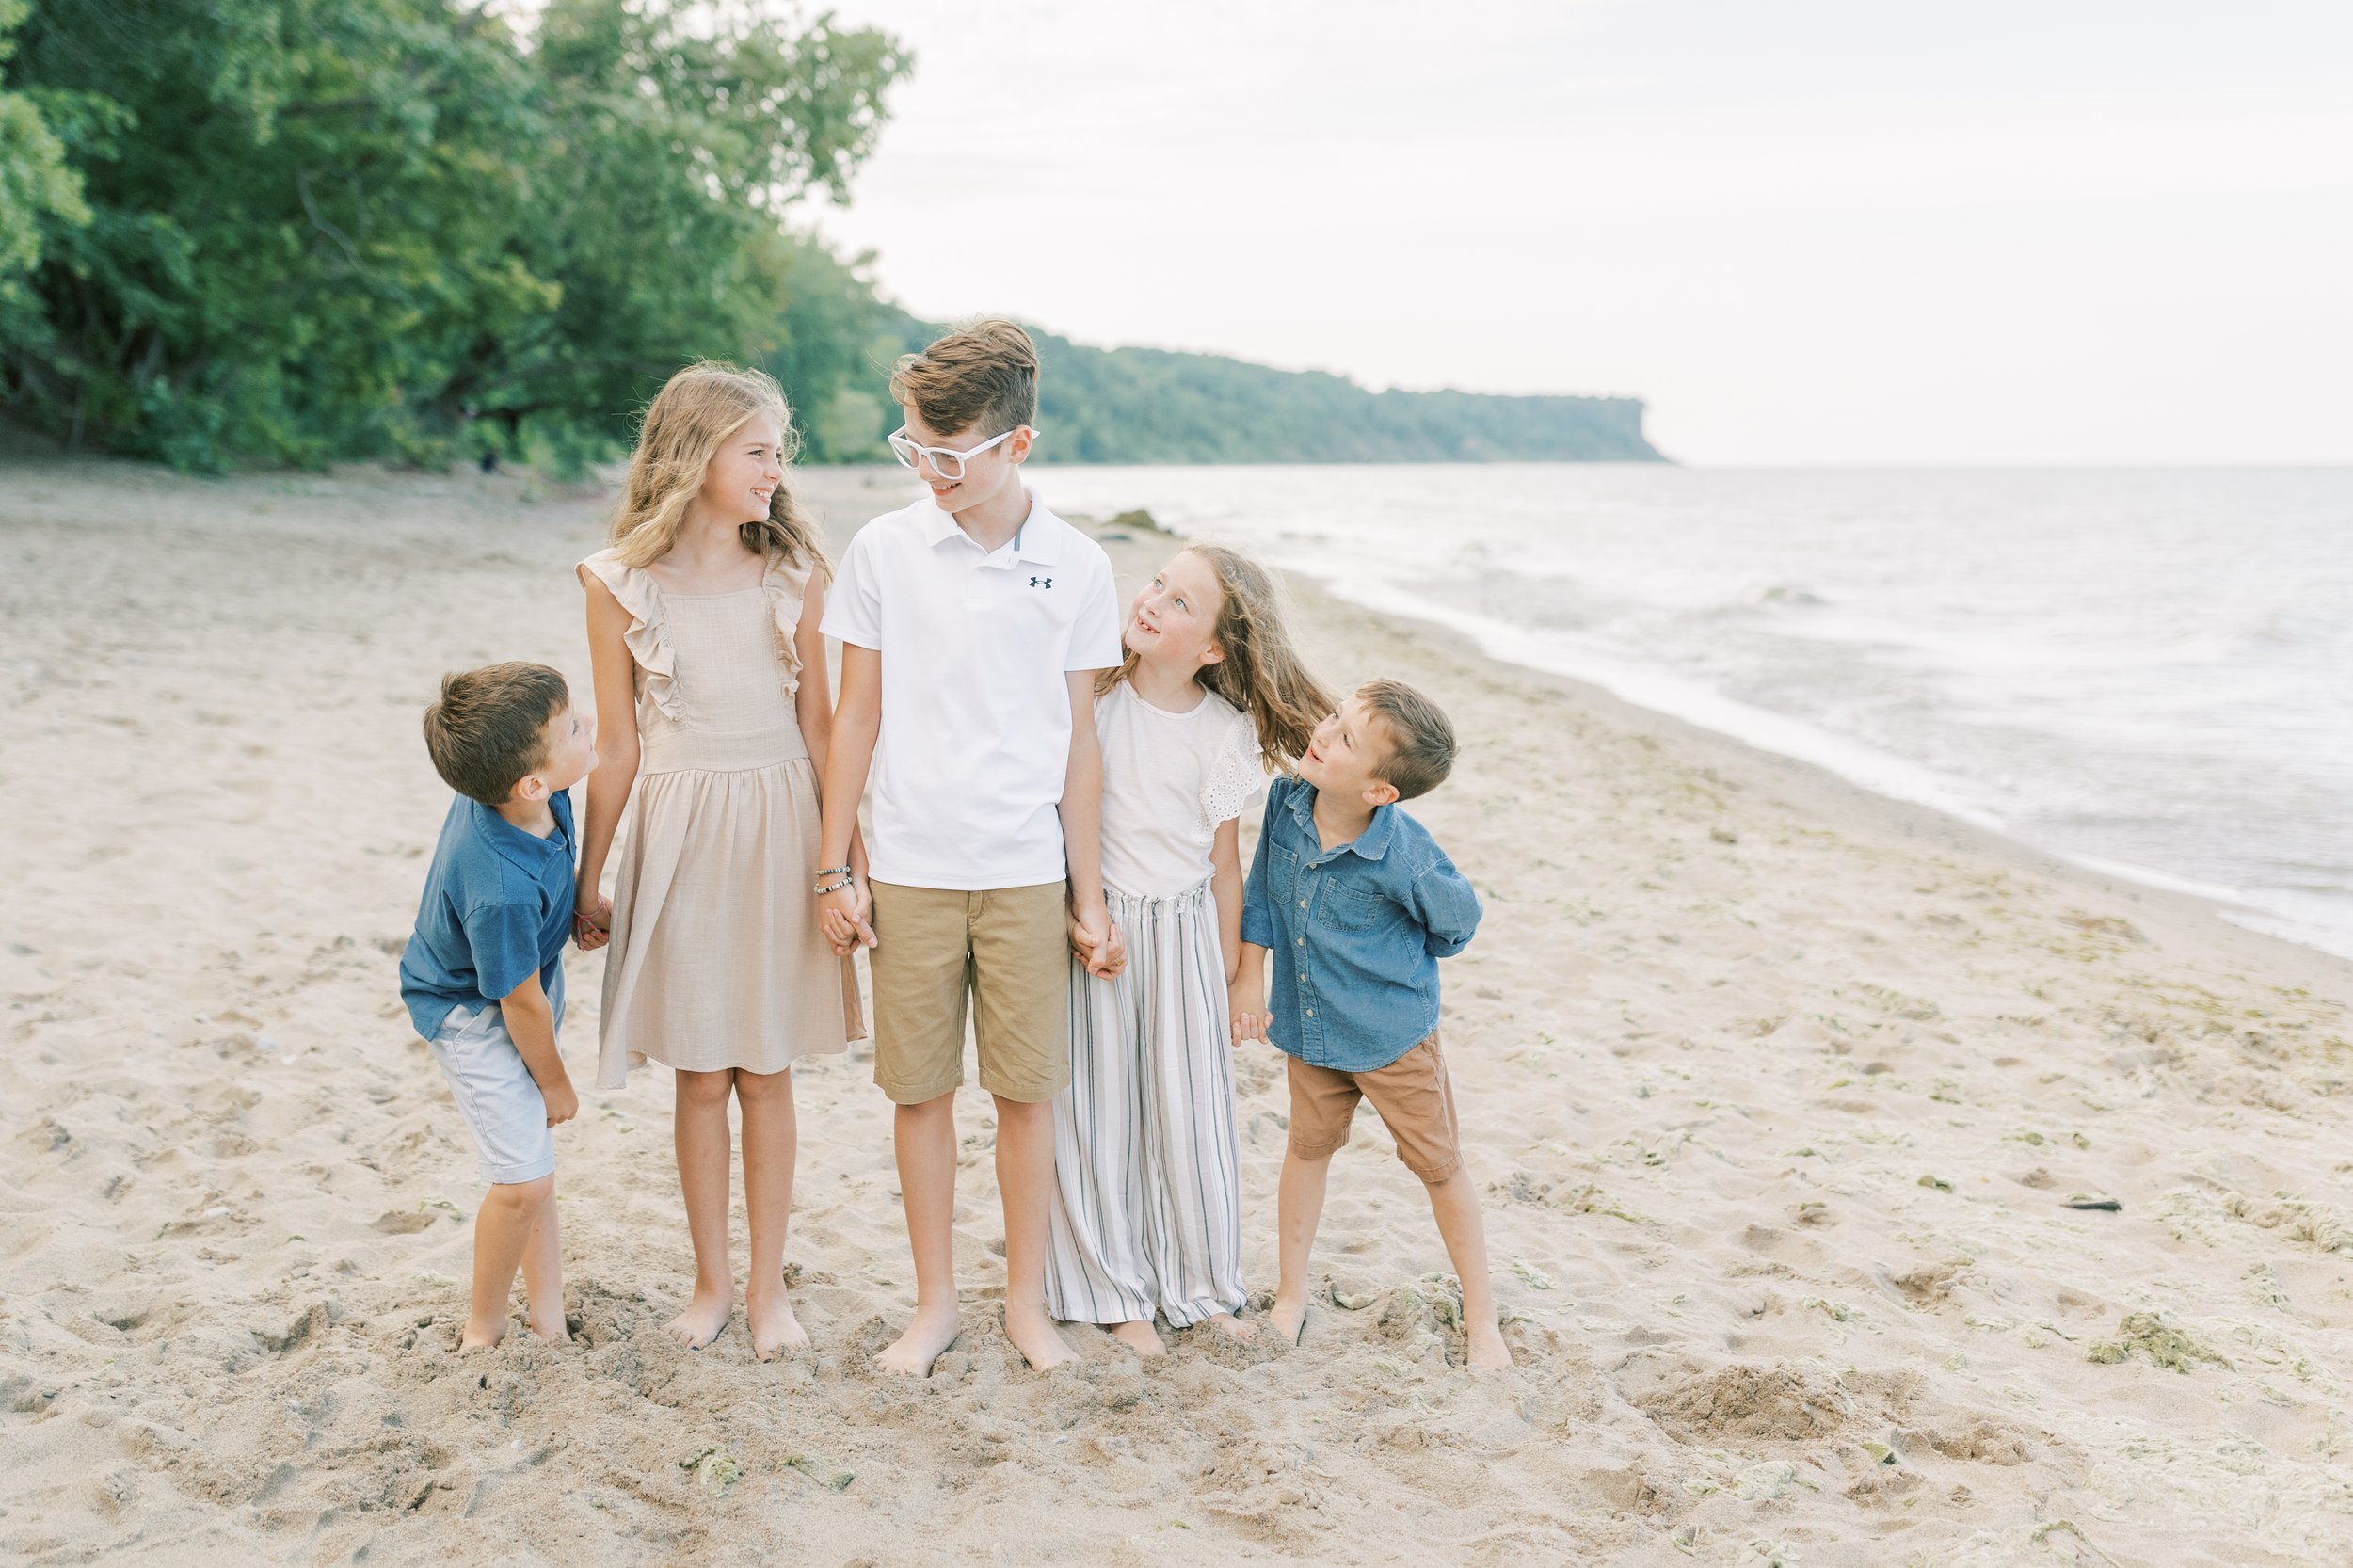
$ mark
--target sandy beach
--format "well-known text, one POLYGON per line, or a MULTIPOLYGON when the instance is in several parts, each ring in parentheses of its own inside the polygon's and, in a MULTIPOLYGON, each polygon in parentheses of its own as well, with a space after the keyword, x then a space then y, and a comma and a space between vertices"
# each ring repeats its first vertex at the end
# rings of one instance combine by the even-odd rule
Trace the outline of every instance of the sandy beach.
MULTIPOLYGON (((0 923, 0 1557, 25 1563, 1101 1564, 1279 1562, 2244 1568, 2353 1562, 2353 965, 2231 926, 2195 901, 2096 877, 1942 818, 1298 588, 1303 646, 1332 682, 1399 675, 1440 699, 1467 742, 1455 778, 1416 809, 1489 902, 1478 941, 1447 968, 1446 1040, 1517 1368, 1472 1379, 1428 1207, 1369 1114, 1337 1159, 1319 1251, 1326 1283, 1299 1349, 1187 1333, 1154 1365, 1081 1328, 1076 1366, 1034 1374, 1005 1343, 987 1096, 966 1089, 958 1239, 966 1332, 927 1383, 879 1381, 866 1365, 913 1303, 884 1101, 864 1048, 797 1070, 802 1141, 790 1261, 810 1352, 761 1366, 741 1327, 696 1353, 660 1334, 692 1278, 662 1068, 644 1068, 556 1135, 575 1344, 456 1355, 478 1185, 465 1130, 396 997, 394 969, 446 801, 417 728, 440 673, 501 658, 545 660, 589 690, 573 561, 599 546, 606 500, 518 476, 268 475, 216 482, 34 454, 0 458, 7 903, 0 923)), ((1249 1047, 1240 1064, 1248 1279, 1269 1289, 1286 1102, 1276 1054, 1249 1047)), ((819 470, 799 479, 840 539, 904 494, 895 472, 819 470)), ((576 1068, 593 1059, 600 956, 572 953, 566 1046, 576 1068)), ((1174 544, 1107 529, 1124 593, 1174 544)))

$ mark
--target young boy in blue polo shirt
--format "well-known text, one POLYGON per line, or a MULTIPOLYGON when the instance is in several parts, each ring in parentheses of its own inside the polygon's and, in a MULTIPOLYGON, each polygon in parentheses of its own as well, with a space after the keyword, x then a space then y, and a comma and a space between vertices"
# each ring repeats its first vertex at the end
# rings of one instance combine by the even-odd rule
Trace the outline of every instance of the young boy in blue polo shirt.
POLYGON ((1449 774, 1457 746, 1445 713, 1410 686, 1379 680, 1361 688, 1319 727, 1294 778, 1273 782, 1242 908, 1241 968, 1230 993, 1234 1040, 1264 1038, 1287 1055, 1291 1115, 1279 1192, 1279 1286, 1269 1318, 1276 1332, 1297 1340, 1305 1327, 1308 1262, 1326 1192, 1331 1156, 1347 1144, 1357 1100, 1369 1097, 1407 1167, 1424 1182, 1444 1243, 1461 1282, 1469 1366, 1482 1369, 1510 1366, 1490 1286, 1483 1224, 1475 1185, 1464 1169, 1456 1114, 1438 1041, 1439 981, 1436 961, 1466 947, 1482 913, 1478 896, 1424 828, 1395 803, 1429 792, 1449 774))
MULTIPOLYGON (((556 1032, 563 1010, 562 948, 573 930, 577 843, 568 789, 584 776, 594 761, 594 720, 572 710, 564 677, 544 665, 509 662, 447 677, 423 725, 436 772, 456 792, 430 864, 414 930, 400 965, 401 990, 414 1025, 427 1042, 474 1140, 481 1175, 491 1185, 476 1215, 471 1305, 460 1350, 494 1346, 506 1331, 510 1292, 519 1263, 525 1280, 531 1329, 546 1340, 566 1341, 551 1127, 574 1117, 579 1104, 558 1052, 556 1032)), ((584 946, 601 945, 602 934, 584 931, 584 946)))

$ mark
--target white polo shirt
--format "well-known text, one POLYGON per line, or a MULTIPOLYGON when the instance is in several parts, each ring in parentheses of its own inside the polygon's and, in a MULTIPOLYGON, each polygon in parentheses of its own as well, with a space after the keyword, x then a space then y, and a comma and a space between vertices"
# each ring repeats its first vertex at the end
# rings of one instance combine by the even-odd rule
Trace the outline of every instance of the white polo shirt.
POLYGON ((1067 673, 1113 666, 1123 656, 1120 612, 1110 561, 1101 547, 1032 497, 1030 513, 1012 541, 987 553, 928 498, 872 520, 853 538, 827 596, 824 633, 881 653, 882 713, 872 779, 871 873, 878 882, 971 891, 1060 881, 1067 873, 1058 805, 1064 791, 1072 732, 1067 673))

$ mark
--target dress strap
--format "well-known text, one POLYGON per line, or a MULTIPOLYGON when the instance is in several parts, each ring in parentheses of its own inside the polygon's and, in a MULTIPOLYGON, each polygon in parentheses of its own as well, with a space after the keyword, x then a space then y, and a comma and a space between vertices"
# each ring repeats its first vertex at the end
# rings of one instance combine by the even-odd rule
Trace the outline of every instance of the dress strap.
POLYGON ((797 695, 802 663, 797 646, 797 632, 812 567, 808 564, 771 559, 764 573, 762 584, 768 600, 784 694, 790 698, 797 695))
POLYGON ((606 549, 581 561, 576 569, 584 584, 591 576, 603 584, 632 619, 624 640, 642 673, 641 689, 662 712, 674 719, 681 718, 681 700, 676 686, 676 655, 664 631, 660 589, 648 572, 625 563, 616 549, 606 549))

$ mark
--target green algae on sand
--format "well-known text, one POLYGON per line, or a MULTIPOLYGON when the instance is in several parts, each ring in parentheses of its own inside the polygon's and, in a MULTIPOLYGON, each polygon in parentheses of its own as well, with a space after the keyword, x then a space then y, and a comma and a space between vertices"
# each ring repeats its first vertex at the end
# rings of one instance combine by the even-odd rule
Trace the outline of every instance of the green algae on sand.
POLYGON ((2135 1312, 2122 1318, 2119 1338, 2095 1341, 2086 1355, 2089 1362, 2105 1365, 2121 1364, 2138 1351, 2158 1366, 2187 1374, 2200 1362, 2230 1367, 2229 1360, 2201 1344, 2185 1332, 2167 1323, 2154 1312, 2135 1312))

